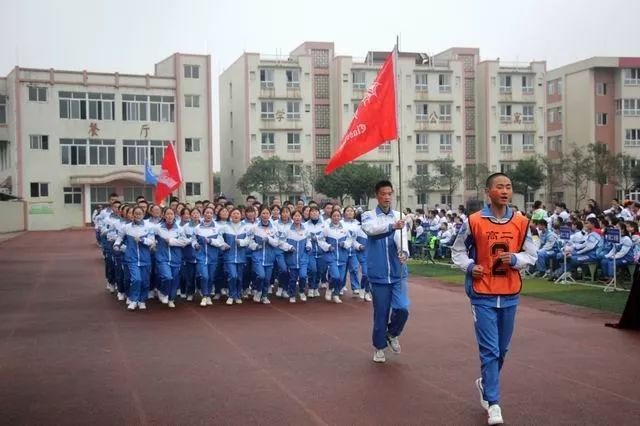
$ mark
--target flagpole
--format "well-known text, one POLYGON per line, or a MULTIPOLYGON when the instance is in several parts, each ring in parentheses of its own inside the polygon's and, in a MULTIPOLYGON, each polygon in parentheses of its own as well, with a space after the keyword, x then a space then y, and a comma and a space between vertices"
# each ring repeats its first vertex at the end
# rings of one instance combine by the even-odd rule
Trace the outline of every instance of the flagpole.
MULTIPOLYGON (((399 179, 398 186, 398 207, 400 220, 402 218, 403 213, 402 208, 402 157, 401 153, 402 129, 402 122, 400 104, 401 106, 401 83, 400 85, 401 78, 399 66, 399 37, 397 34, 396 39, 396 44, 394 50, 394 60, 395 64, 394 71, 396 99, 396 115, 397 137, 398 167, 398 175, 399 179)), ((403 237, 404 227, 402 227, 400 235, 400 241, 399 254, 402 254, 403 248, 403 237)))

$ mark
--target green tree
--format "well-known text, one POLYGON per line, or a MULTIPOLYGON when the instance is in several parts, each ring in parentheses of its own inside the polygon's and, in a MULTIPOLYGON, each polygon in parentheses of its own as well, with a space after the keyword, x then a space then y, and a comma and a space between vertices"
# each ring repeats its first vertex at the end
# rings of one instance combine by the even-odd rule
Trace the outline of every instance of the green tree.
POLYGON ((381 168, 365 163, 353 163, 345 166, 345 182, 346 186, 345 193, 351 197, 355 203, 360 199, 367 205, 370 197, 374 196, 375 190, 375 182, 389 178, 381 168))
POLYGON ((467 178, 468 185, 467 189, 472 189, 476 191, 476 199, 482 199, 484 189, 486 185, 486 181, 487 177, 491 174, 486 164, 474 164, 470 169, 467 178))
POLYGON ((547 200, 547 202, 552 202, 552 197, 558 187, 562 187, 563 177, 563 169, 562 165, 563 161, 562 153, 560 152, 560 158, 551 158, 547 156, 540 156, 538 158, 545 176, 544 184, 547 200))
POLYGON ((453 203, 453 194, 460 185, 463 178, 463 173, 460 165, 455 165, 453 158, 447 158, 445 159, 439 159, 434 161, 434 166, 439 175, 435 178, 438 180, 438 187, 443 190, 447 191, 449 198, 453 203))
POLYGON ((331 174, 319 176, 316 180, 314 186, 316 190, 330 198, 338 199, 342 205, 346 192, 345 178, 347 177, 345 171, 346 166, 333 171, 331 174))
POLYGON ((246 171, 238 181, 237 185, 243 194, 248 195, 254 192, 262 195, 262 203, 266 202, 268 193, 284 190, 283 177, 286 181, 287 171, 287 163, 279 157, 275 156, 267 159, 256 157, 252 159, 250 164, 246 171))
MULTIPOLYGON (((434 190, 438 189, 438 179, 430 175, 416 175, 409 181, 408 185, 414 190, 416 194, 427 194, 434 191, 434 190)), ((422 209, 424 210, 425 206, 422 202, 422 209)))
POLYGON ((509 174, 512 181, 514 192, 523 195, 526 203, 528 194, 536 191, 544 185, 545 177, 542 166, 535 156, 530 158, 519 160, 514 170, 509 174))
POLYGON ((640 167, 635 165, 635 158, 626 154, 618 154, 616 158, 617 165, 616 182, 618 186, 623 192, 623 198, 625 198, 629 192, 631 192, 637 184, 637 182, 633 175, 640 173, 640 167))
POLYGON ((578 148, 574 143, 563 158, 563 175, 565 184, 570 187, 573 192, 574 200, 575 204, 573 209, 577 210, 581 201, 586 198, 587 190, 587 184, 592 174, 592 167, 593 158, 583 149, 578 148))
POLYGON ((300 186, 303 196, 309 197, 313 198, 314 192, 315 183, 318 178, 317 169, 311 164, 303 164, 301 167, 300 186))
POLYGON ((219 170, 218 172, 213 172, 212 192, 214 195, 222 193, 221 192, 221 178, 219 170))
POLYGON ((598 203, 603 206, 603 201, 604 185, 608 184, 616 174, 618 163, 615 155, 610 152, 607 145, 599 142, 588 145, 588 151, 591 158, 591 162, 593 166, 590 173, 589 180, 594 182, 598 187, 598 203))

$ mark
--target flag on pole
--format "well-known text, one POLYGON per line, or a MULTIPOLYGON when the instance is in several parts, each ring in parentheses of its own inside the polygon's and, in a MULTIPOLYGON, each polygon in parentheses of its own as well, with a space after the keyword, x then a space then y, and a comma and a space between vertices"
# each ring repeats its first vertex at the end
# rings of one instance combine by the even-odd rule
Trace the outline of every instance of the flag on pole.
POLYGON ((154 174, 152 169, 147 159, 145 159, 144 170, 145 184, 152 185, 157 185, 157 178, 154 174))
POLYGON ((394 65, 394 53, 392 52, 385 61, 376 78, 361 101, 349 127, 342 139, 338 148, 331 158, 325 170, 326 175, 372 150, 385 142, 396 139, 398 135, 396 111, 396 95, 394 65))
POLYGON ((182 181, 181 173, 174 148, 171 142, 165 149, 165 150, 161 166, 161 173, 157 178, 157 182, 154 199, 156 204, 159 204, 176 189, 177 189, 182 181))

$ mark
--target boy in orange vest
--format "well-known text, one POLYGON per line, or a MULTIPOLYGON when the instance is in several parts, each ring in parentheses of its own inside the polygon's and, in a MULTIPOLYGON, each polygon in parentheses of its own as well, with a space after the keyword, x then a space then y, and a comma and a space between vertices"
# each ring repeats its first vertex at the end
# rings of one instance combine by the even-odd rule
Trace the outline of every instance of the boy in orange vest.
POLYGON ((481 405, 488 413, 488 425, 503 424, 502 412, 499 405, 500 395, 499 374, 505 358, 513 331, 515 316, 522 284, 519 270, 536 264, 537 252, 529 230, 529 221, 525 216, 517 214, 509 207, 513 192, 511 180, 503 173, 494 173, 487 178, 485 193, 491 202, 484 209, 471 215, 463 225, 452 247, 452 258, 455 264, 466 272, 465 289, 470 300, 481 361, 481 377, 476 380, 476 386, 481 396, 481 405))

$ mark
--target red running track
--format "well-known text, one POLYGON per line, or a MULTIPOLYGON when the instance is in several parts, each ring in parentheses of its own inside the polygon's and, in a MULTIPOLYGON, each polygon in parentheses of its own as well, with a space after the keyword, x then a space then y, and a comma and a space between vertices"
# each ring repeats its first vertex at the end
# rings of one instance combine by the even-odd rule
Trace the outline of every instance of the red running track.
MULTIPOLYGON (((403 354, 389 357, 386 365, 373 364, 370 343, 371 305, 351 299, 339 306, 320 300, 293 305, 279 300, 269 306, 249 304, 229 306, 218 304, 206 309, 182 302, 173 312, 153 301, 146 312, 127 312, 123 304, 104 291, 102 261, 91 231, 26 233, 0 244, 0 414, 2 424, 199 424, 262 425, 487 424, 472 381, 480 374, 468 303, 461 288, 422 278, 411 278, 412 310, 402 341, 403 354)), ((603 322, 614 318, 594 311, 525 298, 519 311, 516 332, 503 374, 503 415, 510 424, 640 424, 640 334, 604 328, 603 322)))

